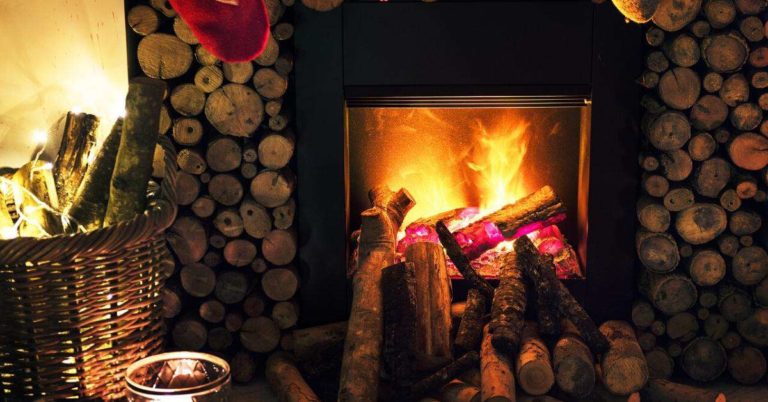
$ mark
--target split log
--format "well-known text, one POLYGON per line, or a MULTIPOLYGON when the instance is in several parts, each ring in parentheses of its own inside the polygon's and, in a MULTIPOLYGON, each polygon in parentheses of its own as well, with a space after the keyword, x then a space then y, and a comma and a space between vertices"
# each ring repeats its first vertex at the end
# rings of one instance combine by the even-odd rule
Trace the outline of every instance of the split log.
POLYGON ((240 383, 249 383, 254 378, 256 370, 256 363, 250 353, 246 351, 239 351, 231 358, 230 364, 233 381, 240 383))
POLYGON ((768 274, 768 254, 763 247, 756 246, 749 246, 739 250, 732 260, 732 273, 735 279, 740 283, 747 286, 756 285, 762 281, 768 274))
POLYGON ((641 277, 640 286, 640 290, 651 302, 655 307, 665 314, 670 315, 685 311, 692 307, 696 303, 698 296, 696 287, 690 279, 685 276, 676 274, 655 274, 647 272, 641 277))
POLYGON ((571 397, 576 398, 583 398, 589 395, 593 391, 596 378, 593 355, 578 333, 578 331, 568 323, 564 332, 553 348, 553 364, 556 383, 561 390, 571 397))
POLYGON ((636 213, 641 226, 651 232, 665 232, 669 227, 671 218, 669 210, 664 207, 663 205, 648 197, 643 197, 638 200, 637 205, 636 213))
POLYGON ((442 366, 452 358, 450 337, 451 331, 451 322, 450 311, 452 288, 445 261, 443 248, 439 244, 428 242, 416 242, 407 247, 405 251, 405 260, 413 264, 415 271, 416 313, 416 360, 417 368, 424 370, 442 366))
POLYGON ((695 252, 689 262, 688 267, 688 272, 693 282, 700 286, 712 286, 717 284, 725 277, 726 271, 726 263, 721 254, 716 251, 709 249, 703 249, 695 252))
POLYGON ((686 312, 682 312, 673 315, 667 320, 666 329, 667 327, 666 335, 671 339, 680 339, 691 333, 696 333, 699 328, 698 320, 693 314, 686 312))
POLYGON ((276 99, 282 97, 287 90, 288 86, 287 78, 278 74, 273 68, 261 68, 253 75, 253 84, 259 94, 268 99, 276 99))
POLYGON ((291 135, 284 135, 276 133, 270 133, 262 138, 258 146, 258 159, 265 168, 272 169, 281 169, 287 165, 294 153, 294 140, 291 135))
POLYGON ((175 36, 162 33, 153 33, 144 37, 139 43, 137 49, 137 56, 139 64, 142 70, 148 77, 166 80, 176 78, 185 74, 191 66, 192 60, 192 51, 189 45, 185 43, 175 36))
POLYGON ((681 361, 681 365, 684 371, 688 376, 696 381, 711 381, 719 377, 725 371, 727 363, 727 358, 726 353, 722 346, 717 342, 708 338, 700 337, 689 343, 684 349, 681 361))
POLYGON ((620 321, 608 321, 600 326, 600 330, 610 343, 610 347, 601 359, 601 376, 602 382, 611 393, 618 395, 627 395, 638 391, 644 387, 648 380, 649 375, 645 357, 640 347, 637 343, 633 329, 628 323, 620 321))
MULTIPOLYGON (((283 330, 293 327, 297 324, 299 316, 299 304, 295 301, 283 301, 275 303, 272 309, 270 316, 280 329, 283 330)), ((281 340, 281 346, 285 340, 286 337, 284 334, 281 340)), ((292 339, 287 342, 293 343, 292 339)))
POLYGON ((654 379, 667 379, 672 376, 674 369, 674 361, 664 349, 659 347, 655 347, 650 351, 645 354, 645 356, 649 372, 649 382, 653 382, 654 379))
POLYGON ((235 239, 228 242, 224 248, 223 254, 224 260, 231 265, 238 267, 242 267, 250 265, 257 255, 257 248, 252 242, 244 239, 235 239))
POLYGON ((195 150, 190 148, 184 148, 177 155, 177 165, 182 171, 193 175, 198 175, 204 172, 207 167, 206 159, 201 154, 195 150))
POLYGON ((77 224, 87 230, 93 230, 101 227, 106 211, 109 199, 109 185, 114 167, 122 133, 123 119, 119 118, 115 123, 109 135, 104 141, 94 162, 90 165, 70 207, 67 213, 77 224))
POLYGON ((728 354, 728 362, 727 367, 731 377, 741 384, 750 385, 755 384, 766 375, 767 366, 765 357, 760 349, 747 345, 731 350, 728 354))
POLYGON ((279 268, 273 268, 268 270, 263 274, 261 282, 263 292, 272 300, 277 301, 285 301, 290 299, 295 295, 299 285, 299 280, 298 275, 295 269, 291 267, 283 267, 279 268))
POLYGON ((275 227, 279 229, 287 229, 291 227, 293 223, 295 216, 296 205, 295 201, 291 198, 284 204, 273 209, 272 213, 275 227))
POLYGON ((144 212, 146 205, 146 189, 151 175, 152 165, 159 124, 159 112, 166 89, 166 85, 163 81, 144 78, 135 78, 130 81, 128 94, 126 100, 126 115, 123 125, 123 134, 120 139, 120 143, 111 180, 108 205, 105 217, 105 227, 130 219, 144 212))
POLYGON ((480 383, 481 389, 481 402, 515 402, 515 380, 512 371, 513 367, 510 361, 510 355, 506 353, 502 353, 492 346, 491 336, 487 325, 483 329, 483 338, 481 348, 481 358, 480 367, 481 379, 480 383))
POLYGON ((230 174, 218 174, 213 176, 208 184, 208 193, 217 202, 225 206, 233 206, 240 202, 243 197, 244 189, 239 179, 230 174))
POLYGON ((222 72, 227 81, 238 84, 245 84, 253 77, 254 69, 252 62, 248 61, 243 62, 225 62, 222 66, 222 72))
POLYGON ((465 279, 469 282, 472 287, 481 291, 486 298, 491 299, 493 298, 494 289, 483 277, 478 274, 470 264, 469 259, 464 254, 454 236, 448 229, 442 221, 438 221, 435 226, 436 231, 439 237, 441 243, 445 249, 448 256, 465 279))
POLYGON ((262 242, 262 254, 266 260, 275 265, 285 265, 291 263, 295 257, 298 249, 296 235, 291 231, 276 229, 268 233, 264 238, 262 242))
MULTIPOLYGON (((242 219, 236 210, 232 209, 224 209, 217 213, 213 221, 213 226, 223 235, 230 238, 234 238, 240 236, 244 230, 244 225, 242 219)), ((211 245, 217 248, 223 248, 226 244, 226 239, 224 238, 217 239, 217 244, 214 243, 214 237, 211 235, 211 245)))
POLYGON ((195 74, 193 81, 196 87, 197 87, 205 93, 210 93, 219 88, 223 83, 224 78, 223 73, 219 67, 215 66, 202 66, 195 74))
POLYGON ((739 34, 735 32, 728 32, 714 35, 704 38, 701 45, 702 51, 702 56, 707 66, 715 72, 724 73, 739 71, 747 60, 749 53, 749 47, 745 39, 739 34))
POLYGON ((669 183, 667 179, 662 176, 658 175, 650 175, 644 174, 642 182, 643 188, 648 194, 654 197, 664 197, 669 190, 669 183))
MULTIPOLYGON (((670 111, 659 115, 651 124, 647 135, 651 144, 656 148, 663 151, 669 151, 681 148, 691 138, 691 125, 688 120, 682 113, 674 111, 670 111)), ((727 109, 723 118, 723 122, 727 114, 727 109)))
POLYGON ((242 202, 239 208, 239 212, 243 222, 245 232, 252 237, 258 239, 263 239, 269 234, 272 229, 272 221, 268 212, 266 209, 251 198, 245 198, 242 202))
POLYGON ((188 146, 193 146, 198 144, 202 138, 203 134, 203 130, 202 125, 198 119, 188 117, 184 117, 176 120, 173 124, 173 130, 172 134, 173 138, 179 145, 188 146))
POLYGON ((198 198, 200 191, 200 183, 197 177, 182 171, 178 171, 176 178, 176 200, 178 205, 186 206, 195 202, 198 198))
POLYGON ((670 151, 661 155, 660 161, 663 169, 663 172, 666 178, 671 181, 681 181, 686 179, 691 174, 693 167, 692 161, 688 153, 680 149, 676 150, 670 151))
POLYGON ((138 5, 131 8, 126 15, 126 21, 133 31, 142 36, 145 36, 156 32, 159 27, 159 17, 155 11, 151 7, 144 5, 138 5))
POLYGON ((768 138, 759 134, 751 133, 744 133, 735 137, 730 143, 728 147, 728 154, 735 165, 746 170, 759 170, 764 168, 768 163, 768 138))
POLYGON ((216 286, 216 276, 212 269, 205 265, 200 263, 192 263, 183 267, 180 272, 181 285, 188 294, 195 297, 205 297, 211 294, 214 290, 216 286))
POLYGON ((698 14, 701 8, 702 0, 687 0, 683 1, 661 0, 652 18, 653 23, 660 28, 668 32, 675 32, 681 29, 693 21, 698 14))
POLYGON ((267 358, 265 365, 265 375, 269 383, 271 388, 277 395, 281 402, 321 402, 321 400, 304 380, 293 360, 286 352, 275 352, 267 358))
POLYGON ((632 0, 614 0, 613 3, 622 14, 623 15, 630 20, 637 23, 643 23, 647 22, 651 19, 659 4, 659 0, 648 0, 644 1, 632 0))
POLYGON ((191 210, 197 217, 202 218, 207 218, 213 215, 215 211, 216 205, 215 201, 211 197, 206 195, 198 198, 191 204, 191 210))
POLYGON ((182 216, 177 218, 175 222, 167 232, 168 242, 174 252, 180 263, 185 265, 199 261, 204 257, 207 248, 208 238, 203 224, 197 218, 186 216, 182 216))
POLYGON ((670 272, 676 268, 680 260, 680 255, 678 250, 678 246, 674 238, 669 233, 653 233, 640 230, 636 236, 636 244, 637 254, 642 264, 652 272, 661 273, 670 272))
POLYGON ((426 324, 426 329, 429 329, 429 321, 423 322, 430 317, 421 317, 418 302, 417 280, 415 266, 411 261, 392 265, 383 269, 381 281, 383 308, 383 336, 384 340, 382 356, 387 370, 397 384, 404 384, 414 375, 416 354, 419 351, 424 351, 424 342, 429 340, 423 334, 424 326, 419 324, 426 324))
POLYGON ((215 172, 228 172, 238 168, 242 157, 242 150, 239 144, 231 138, 225 137, 220 137, 208 142, 205 157, 208 162, 209 167, 215 172))
POLYGON ((256 201, 267 208, 273 208, 284 204, 290 197, 294 188, 294 181, 291 173, 285 169, 279 171, 265 170, 260 173, 251 181, 250 188, 251 194, 256 201))
POLYGON ((639 328, 649 328, 655 319, 655 312, 651 304, 643 300, 639 300, 634 303, 631 311, 631 315, 632 321, 635 326, 639 328))
POLYGON ((726 27, 732 23, 735 19, 737 12, 735 5, 731 0, 709 0, 704 3, 703 9, 704 13, 712 28, 721 29, 726 27))
POLYGON ((174 345, 184 350, 196 351, 201 349, 206 345, 207 337, 207 330, 203 323, 195 319, 187 318, 176 323, 172 331, 172 337, 174 345))
POLYGON ((207 300, 200 305, 198 312, 201 318, 205 321, 211 323, 218 323, 223 321, 226 312, 224 304, 217 300, 207 300))
POLYGON ((697 167, 693 175, 693 186, 697 193, 706 197, 716 198, 729 182, 731 178, 731 165, 723 159, 715 157, 704 161, 697 167))
POLYGON ((663 379, 651 379, 648 384, 641 392, 643 400, 658 402, 726 402, 726 396, 722 393, 715 390, 677 383, 663 379))
POLYGON ((664 197, 663 201, 665 208, 672 212, 679 212, 693 205, 695 200, 695 197, 692 191, 686 187, 678 187, 670 190, 664 197))
POLYGON ((718 205, 709 203, 698 203, 678 213, 676 218, 675 227, 680 237, 690 244, 697 245, 703 244, 713 240, 725 231, 727 224, 727 218, 725 210, 718 205))
MULTIPOLYGON (((512 356, 520 349, 523 324, 526 305, 526 286, 523 280, 524 269, 523 262, 518 260, 513 253, 506 253, 502 258, 499 274, 500 282, 495 291, 492 303, 489 331, 491 335, 492 343, 495 348, 512 356)), ((537 289, 544 287, 537 283, 537 289)), ((539 299, 544 302, 550 299, 539 299)), ((546 310, 542 303, 542 311, 546 310)))
POLYGON ((730 121, 733 127, 742 131, 748 131, 753 130, 758 127, 762 120, 763 115, 761 110, 757 104, 751 103, 743 103, 732 109, 730 113, 730 121))
POLYGON ((729 106, 734 107, 741 103, 748 101, 750 91, 748 82, 746 78, 743 74, 734 74, 725 79, 719 92, 719 97, 729 106))
POLYGON ((473 288, 468 291, 466 304, 463 312, 454 343, 457 349, 463 352, 472 350, 476 350, 482 339, 483 327, 483 317, 487 308, 487 300, 479 290, 473 288))
POLYGON ((549 289, 557 294, 558 307, 562 315, 567 318, 578 328, 581 335, 594 353, 601 353, 607 349, 608 343, 604 336, 600 333, 592 320, 583 308, 573 297, 565 287, 556 277, 555 270, 551 259, 540 255, 531 241, 527 237, 523 236, 513 244, 519 261, 520 259, 526 268, 526 273, 533 283, 542 283, 546 282, 549 289))
POLYGON ((256 130, 263 119, 263 102, 256 92, 245 85, 237 84, 227 84, 211 93, 208 97, 205 106, 205 115, 213 127, 223 134, 239 137, 248 137, 256 130))
POLYGON ((684 110, 692 107, 699 97, 701 88, 701 82, 698 74, 689 68, 681 67, 677 67, 665 72, 661 76, 658 86, 658 92, 661 99, 665 104, 674 109, 680 110, 684 110))
POLYGON ((731 285, 721 286, 718 292, 718 309, 725 319, 732 322, 738 322, 747 318, 752 313, 752 303, 748 293, 742 289, 731 285))
POLYGON ((69 208, 82 181, 89 163, 89 157, 96 143, 96 130, 99 124, 99 120, 96 116, 89 114, 68 112, 66 117, 60 145, 57 157, 53 166, 53 170, 58 198, 59 207, 63 209, 69 208))
POLYGON ((713 95, 703 95, 693 106, 690 115, 691 122, 694 127, 701 130, 711 130, 717 128, 725 122, 728 116, 728 107, 721 98, 713 95))
POLYGON ((474 367, 480 362, 480 356, 476 351, 472 351, 463 355, 434 373, 410 386, 405 390, 401 396, 408 400, 414 400, 439 388, 458 376, 458 375, 472 367, 474 367))
POLYGON ((714 72, 708 72, 702 80, 702 86, 707 92, 714 93, 718 92, 721 88, 723 83, 723 78, 721 74, 714 72))
POLYGON ((728 189, 721 194, 719 200, 722 207, 729 212, 733 212, 737 210, 741 207, 742 202, 736 191, 732 189, 728 189))

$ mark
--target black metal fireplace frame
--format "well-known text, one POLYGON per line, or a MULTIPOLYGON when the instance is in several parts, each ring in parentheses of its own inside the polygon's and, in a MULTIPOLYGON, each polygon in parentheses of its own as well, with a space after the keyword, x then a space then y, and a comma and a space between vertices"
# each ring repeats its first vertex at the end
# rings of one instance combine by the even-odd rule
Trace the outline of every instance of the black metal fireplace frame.
POLYGON ((300 264, 303 280, 301 294, 304 325, 345 319, 350 298, 346 270, 348 219, 345 165, 345 101, 414 97, 421 99, 460 96, 493 97, 498 96, 587 95, 592 101, 587 281, 567 281, 569 287, 597 320, 628 317, 630 304, 635 295, 634 212, 639 173, 636 159, 639 143, 639 91, 633 81, 641 64, 641 34, 638 26, 626 24, 615 8, 584 1, 417 2, 348 2, 332 12, 322 13, 296 6, 296 86, 297 160, 299 216, 300 264), (442 43, 442 37, 451 37, 451 44, 442 43))

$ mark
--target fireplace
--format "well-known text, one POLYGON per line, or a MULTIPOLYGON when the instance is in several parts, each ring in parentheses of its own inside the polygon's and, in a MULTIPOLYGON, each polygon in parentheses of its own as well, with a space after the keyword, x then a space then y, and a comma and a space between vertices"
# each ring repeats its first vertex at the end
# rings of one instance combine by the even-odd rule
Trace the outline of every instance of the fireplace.
MULTIPOLYGON (((558 223, 557 232, 572 245, 576 269, 559 275, 596 320, 626 317, 634 292, 634 229, 633 225, 637 183, 637 91, 632 82, 639 73, 640 30, 626 25, 616 10, 583 1, 434 2, 346 2, 340 9, 323 14, 297 9, 296 65, 298 146, 300 257, 304 280, 302 298, 313 323, 345 318, 348 299, 346 274, 352 232, 360 226, 359 213, 368 207, 367 190, 377 185, 408 189, 417 202, 402 228, 440 213, 458 210, 474 219, 549 184, 566 204, 565 219, 558 223)), ((461 280, 454 282, 454 291, 463 292, 461 280)), ((494 278, 492 269, 481 274, 494 278)))

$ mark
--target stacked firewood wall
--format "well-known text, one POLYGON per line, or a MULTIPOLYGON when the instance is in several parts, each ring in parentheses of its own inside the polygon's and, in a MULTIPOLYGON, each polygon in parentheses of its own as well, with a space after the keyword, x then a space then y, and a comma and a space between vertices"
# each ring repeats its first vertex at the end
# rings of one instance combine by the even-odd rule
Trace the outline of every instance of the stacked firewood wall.
POLYGON ((266 0, 272 33, 265 51, 255 60, 242 63, 223 63, 200 45, 186 24, 165 0, 140 0, 128 11, 127 22, 137 36, 136 58, 144 75, 167 80, 169 89, 162 114, 161 133, 171 137, 177 147, 179 172, 177 186, 180 213, 167 238, 177 258, 176 270, 163 292, 163 315, 167 319, 170 349, 205 350, 222 356, 230 361, 234 381, 249 381, 265 355, 277 349, 292 349, 292 340, 287 331, 297 323, 299 312, 295 297, 299 284, 299 277, 293 263, 297 247, 294 219, 296 206, 293 199, 294 177, 290 167, 294 151, 288 90, 293 64, 292 47, 291 0, 266 0))
POLYGON ((637 82, 648 89, 641 100, 645 114, 642 124, 646 147, 639 159, 642 170, 642 196, 637 203, 638 231, 635 245, 642 268, 640 291, 644 298, 633 306, 632 319, 638 331, 638 339, 646 355, 652 377, 667 378, 676 370, 698 381, 711 381, 728 371, 735 380, 747 384, 758 382, 766 373, 765 349, 768 345, 768 257, 762 222, 765 218, 768 178, 768 118, 768 41, 765 36, 767 15, 765 0, 662 1, 646 30, 647 54, 644 72, 637 82))

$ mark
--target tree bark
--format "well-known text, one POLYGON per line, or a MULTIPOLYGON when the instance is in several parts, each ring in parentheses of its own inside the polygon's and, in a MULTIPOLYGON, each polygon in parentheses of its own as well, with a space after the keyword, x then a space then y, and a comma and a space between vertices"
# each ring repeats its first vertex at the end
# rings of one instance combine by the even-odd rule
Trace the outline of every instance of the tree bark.
POLYGON ((458 350, 465 352, 477 349, 481 342, 483 331, 483 317, 487 309, 487 301, 484 295, 478 289, 469 289, 465 308, 461 317, 461 321, 456 335, 454 344, 458 350))
POLYGON ((523 262, 515 258, 515 253, 509 253, 503 256, 499 274, 500 281, 492 299, 491 317, 489 329, 493 346, 498 350, 506 352, 511 356, 518 351, 520 347, 526 302, 526 287, 523 281, 524 269, 523 262))
POLYGON ((609 321, 601 325, 600 330, 610 342, 610 349, 601 357, 602 382, 609 391, 617 395, 627 395, 638 391, 644 387, 648 380, 648 369, 644 354, 637 343, 633 329, 628 323, 620 321, 609 321))
POLYGON ((506 353, 502 353, 492 346, 491 336, 487 325, 483 329, 483 339, 481 347, 481 402, 515 402, 515 380, 513 376, 513 367, 510 361, 510 355, 506 353))
POLYGON ((384 332, 383 359, 388 372, 397 384, 404 384, 413 376, 416 369, 415 365, 416 353, 423 350, 424 345, 420 341, 420 333, 424 328, 418 328, 424 317, 419 317, 417 286, 424 286, 429 284, 418 284, 414 264, 409 262, 392 265, 383 269, 381 281, 383 305, 383 320, 384 332))

